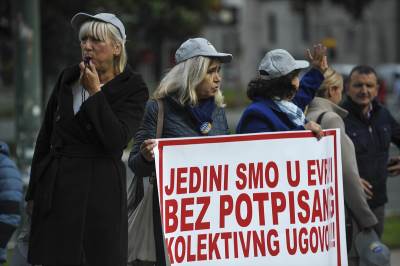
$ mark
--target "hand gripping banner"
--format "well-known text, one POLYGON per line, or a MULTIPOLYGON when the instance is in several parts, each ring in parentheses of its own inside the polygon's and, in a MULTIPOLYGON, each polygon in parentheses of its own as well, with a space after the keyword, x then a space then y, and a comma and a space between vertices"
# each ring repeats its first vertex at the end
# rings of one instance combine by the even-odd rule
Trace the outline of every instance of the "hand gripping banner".
POLYGON ((160 139, 155 149, 157 180, 161 217, 165 238, 165 245, 172 265, 246 265, 298 266, 302 265, 337 266, 347 265, 340 139, 339 130, 327 130, 322 140, 317 140, 312 133, 305 131, 236 135, 211 137, 169 139, 160 139))

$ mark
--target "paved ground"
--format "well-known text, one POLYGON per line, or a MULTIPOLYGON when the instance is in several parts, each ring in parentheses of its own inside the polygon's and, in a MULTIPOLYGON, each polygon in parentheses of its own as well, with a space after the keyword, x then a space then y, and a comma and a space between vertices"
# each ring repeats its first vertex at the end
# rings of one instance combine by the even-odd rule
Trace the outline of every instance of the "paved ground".
POLYGON ((391 257, 391 266, 400 266, 400 249, 396 249, 398 250, 392 250, 391 257))

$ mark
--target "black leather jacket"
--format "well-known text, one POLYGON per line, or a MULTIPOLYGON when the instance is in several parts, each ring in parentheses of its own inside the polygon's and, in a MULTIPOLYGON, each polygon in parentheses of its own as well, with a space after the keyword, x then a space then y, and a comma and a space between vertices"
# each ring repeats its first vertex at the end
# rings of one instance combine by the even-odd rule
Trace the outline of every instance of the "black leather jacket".
POLYGON ((387 109, 375 100, 372 103, 372 109, 370 118, 368 119, 363 115, 359 106, 350 99, 347 99, 343 104, 344 108, 349 111, 349 115, 344 120, 347 134, 352 140, 355 146, 358 167, 361 178, 365 179, 371 183, 373 187, 372 191, 374 195, 368 202, 371 208, 379 207, 387 202, 387 196, 386 181, 388 174, 387 167, 390 143, 393 142, 400 148, 400 126, 387 109))

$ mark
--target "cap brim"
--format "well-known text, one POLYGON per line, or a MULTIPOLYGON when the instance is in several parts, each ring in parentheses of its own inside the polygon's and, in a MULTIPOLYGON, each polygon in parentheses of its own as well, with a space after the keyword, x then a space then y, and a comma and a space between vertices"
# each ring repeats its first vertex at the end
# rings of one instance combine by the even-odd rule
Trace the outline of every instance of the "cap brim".
POLYGON ((74 30, 78 31, 79 30, 81 25, 86 21, 92 19, 94 19, 99 20, 93 16, 89 14, 80 12, 74 15, 71 20, 71 24, 74 30))
POLYGON ((71 20, 71 24, 74 30, 78 31, 83 23, 89 20, 95 20, 107 23, 109 23, 109 22, 97 17, 96 16, 81 12, 73 16, 73 17, 71 20))
POLYGON ((203 56, 207 56, 209 57, 218 59, 221 63, 227 63, 231 62, 231 61, 233 57, 231 54, 225 53, 215 53, 217 54, 209 55, 205 55, 203 56))
POLYGON ((197 57, 198 56, 202 56, 216 59, 222 63, 230 63, 233 57, 231 54, 223 53, 207 54, 209 53, 202 53, 200 54, 196 54, 186 58, 177 60, 176 58, 176 64, 178 64, 191 58, 197 57))
POLYGON ((295 69, 304 69, 309 67, 310 65, 310 63, 308 61, 304 60, 295 60, 295 69))

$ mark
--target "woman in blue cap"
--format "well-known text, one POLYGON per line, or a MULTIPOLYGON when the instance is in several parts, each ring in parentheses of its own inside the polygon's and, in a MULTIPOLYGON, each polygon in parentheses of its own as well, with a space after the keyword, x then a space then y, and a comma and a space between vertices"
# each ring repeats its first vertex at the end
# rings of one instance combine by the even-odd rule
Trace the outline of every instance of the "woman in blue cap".
MULTIPOLYGON (((228 134, 228 127, 224 109, 224 102, 220 88, 222 79, 220 73, 222 63, 231 62, 232 55, 218 52, 210 42, 203 38, 196 38, 188 40, 181 45, 175 54, 176 64, 163 78, 153 95, 153 100, 149 101, 146 107, 142 125, 135 137, 135 142, 129 158, 129 166, 135 174, 135 178, 142 178, 148 176, 152 176, 155 171, 154 156, 153 150, 155 143, 157 124, 157 116, 159 109, 157 100, 162 102, 164 110, 163 128, 161 138, 169 138, 203 136, 207 136, 228 134)), ((157 265, 166 265, 164 250, 158 195, 154 185, 153 200, 154 234, 155 234, 157 265)))
POLYGON ((43 123, 38 136, 32 164, 30 183, 26 197, 32 213, 32 220, 28 259, 31 264, 52 265, 86 265, 125 266, 127 255, 127 219, 125 167, 121 159, 122 151, 139 127, 148 95, 148 90, 140 75, 134 72, 126 63, 127 59, 125 48, 126 34, 122 23, 114 14, 104 13, 93 15, 78 13, 71 20, 72 26, 78 31, 82 55, 82 61, 78 64, 64 69, 60 75, 48 102, 43 123))

